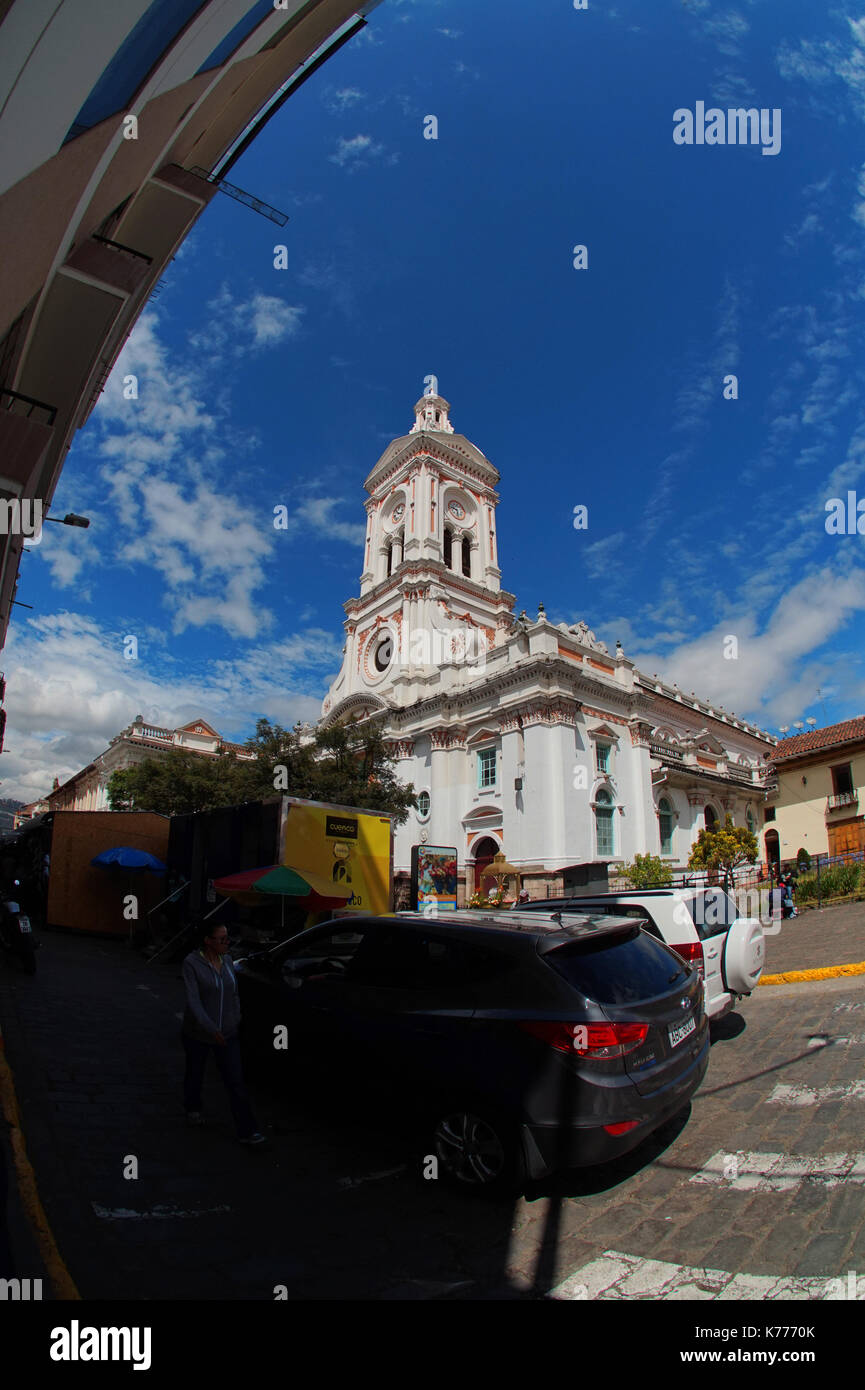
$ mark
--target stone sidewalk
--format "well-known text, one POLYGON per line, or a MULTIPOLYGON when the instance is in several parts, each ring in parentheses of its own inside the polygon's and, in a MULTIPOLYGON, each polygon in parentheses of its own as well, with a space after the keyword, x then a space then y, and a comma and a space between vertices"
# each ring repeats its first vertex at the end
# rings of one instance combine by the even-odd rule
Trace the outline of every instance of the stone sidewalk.
POLYGON ((771 974, 861 962, 865 961, 865 903, 851 903, 817 910, 802 910, 798 917, 781 922, 778 933, 766 932, 766 973, 771 974))

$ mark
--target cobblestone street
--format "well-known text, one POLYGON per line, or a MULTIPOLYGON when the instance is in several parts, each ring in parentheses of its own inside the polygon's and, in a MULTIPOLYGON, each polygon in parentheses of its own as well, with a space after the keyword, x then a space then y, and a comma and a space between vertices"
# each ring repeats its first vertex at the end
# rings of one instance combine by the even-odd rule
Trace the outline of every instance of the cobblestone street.
MULTIPOLYGON (((865 1158, 862 1141, 865 1046, 865 977, 762 988, 715 1029, 709 1072, 689 1111, 615 1166, 569 1173, 537 1186, 516 1203, 471 1199, 423 1178, 417 1156, 398 1128, 355 1113, 343 1117, 301 1091, 281 1096, 257 1077, 250 1084, 270 1143, 252 1151, 236 1145, 219 1079, 211 1075, 206 1100, 211 1123, 198 1131, 186 1128, 180 1098, 182 1063, 178 1033, 182 994, 178 965, 147 965, 121 943, 46 934, 37 977, 0 974, 0 1015, 28 1150, 54 1237, 83 1298, 270 1299, 282 1284, 289 1298, 515 1298, 555 1296, 651 1296, 660 1276, 684 1288, 703 1267, 754 1280, 734 1296, 822 1296, 822 1283, 865 1264, 865 1158), (138 1179, 123 1178, 129 1155, 138 1159, 138 1179)), ((788 957, 805 949, 809 964, 834 962, 846 941, 861 936, 862 909, 804 915, 769 943, 768 969, 792 968, 788 957)), ((22 1278, 40 1273, 20 1236, 16 1242, 22 1278)), ((705 1279, 695 1296, 715 1297, 705 1279)))

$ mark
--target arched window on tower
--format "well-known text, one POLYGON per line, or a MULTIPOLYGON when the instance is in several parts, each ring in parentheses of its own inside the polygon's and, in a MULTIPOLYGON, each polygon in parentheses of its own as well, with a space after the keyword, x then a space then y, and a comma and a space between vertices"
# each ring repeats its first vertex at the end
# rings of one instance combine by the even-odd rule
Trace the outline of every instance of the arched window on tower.
POLYGON ((444 563, 448 569, 452 568, 452 543, 453 539, 451 530, 445 527, 444 534, 444 542, 443 549, 444 563))
POLYGON ((463 537, 462 542, 462 573, 464 576, 471 577, 471 544, 468 537, 463 537))
POLYGON ((386 577, 391 577, 393 566, 393 542, 389 541, 387 546, 386 553, 386 577))

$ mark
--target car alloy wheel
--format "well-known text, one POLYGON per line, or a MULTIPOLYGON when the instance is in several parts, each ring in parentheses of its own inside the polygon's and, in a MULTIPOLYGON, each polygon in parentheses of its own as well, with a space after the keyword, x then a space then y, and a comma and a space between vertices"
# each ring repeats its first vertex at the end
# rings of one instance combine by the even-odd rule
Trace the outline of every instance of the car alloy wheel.
POLYGON ((467 1185, 484 1186, 494 1183, 501 1179, 508 1166, 507 1154, 500 1135, 491 1124, 479 1116, 468 1111, 453 1111, 441 1119, 434 1131, 434 1145, 439 1161, 450 1176, 467 1185))

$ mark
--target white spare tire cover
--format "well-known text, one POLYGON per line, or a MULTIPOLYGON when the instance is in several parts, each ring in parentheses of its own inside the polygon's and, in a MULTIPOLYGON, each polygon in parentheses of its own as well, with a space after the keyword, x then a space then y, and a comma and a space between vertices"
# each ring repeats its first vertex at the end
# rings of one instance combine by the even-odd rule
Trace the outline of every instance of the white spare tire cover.
POLYGON ((728 991, 739 994, 748 994, 757 986, 765 964, 765 941, 761 924, 756 919, 739 919, 728 930, 724 949, 723 970, 725 984, 728 991))

